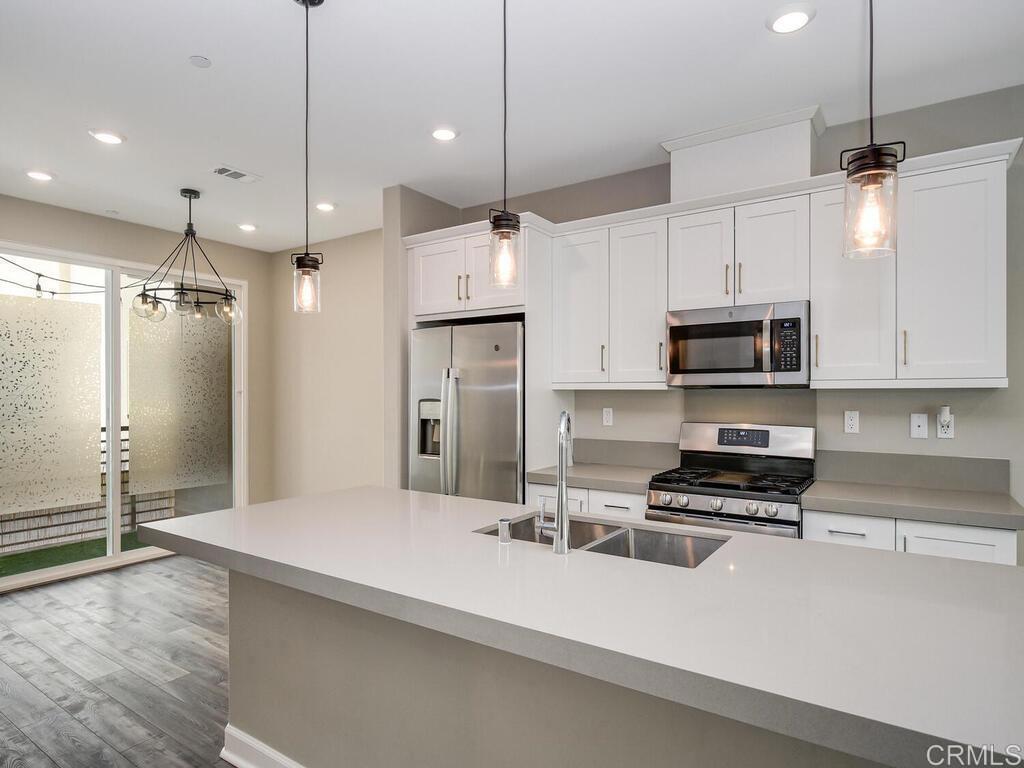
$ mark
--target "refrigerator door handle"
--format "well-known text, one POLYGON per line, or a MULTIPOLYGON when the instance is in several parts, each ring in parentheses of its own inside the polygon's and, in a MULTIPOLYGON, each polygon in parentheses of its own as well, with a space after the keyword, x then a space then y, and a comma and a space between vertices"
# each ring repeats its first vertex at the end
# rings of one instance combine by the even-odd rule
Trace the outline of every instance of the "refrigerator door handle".
POLYGON ((448 422, 448 463, 447 494, 452 495, 458 495, 458 442, 459 424, 458 420, 459 404, 459 396, 458 381, 460 374, 459 368, 449 368, 448 373, 448 410, 446 414, 448 422))
POLYGON ((441 374, 440 422, 439 459, 441 494, 448 494, 448 434, 449 430, 448 413, 449 389, 449 368, 443 368, 441 374))

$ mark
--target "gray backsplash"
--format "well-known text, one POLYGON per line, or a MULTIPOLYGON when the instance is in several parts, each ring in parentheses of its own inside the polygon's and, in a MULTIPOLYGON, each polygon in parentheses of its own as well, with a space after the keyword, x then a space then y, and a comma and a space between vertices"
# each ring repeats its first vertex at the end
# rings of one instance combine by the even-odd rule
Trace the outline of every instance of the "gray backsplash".
POLYGON ((576 438, 573 442, 574 463, 608 464, 665 469, 679 466, 679 449, 677 443, 669 443, 576 438))

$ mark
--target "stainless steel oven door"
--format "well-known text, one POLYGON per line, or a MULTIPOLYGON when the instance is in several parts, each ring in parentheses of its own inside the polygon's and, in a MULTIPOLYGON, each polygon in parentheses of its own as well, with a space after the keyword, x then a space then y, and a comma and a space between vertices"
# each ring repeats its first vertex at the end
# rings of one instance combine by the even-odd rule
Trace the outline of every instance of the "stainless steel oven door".
POLYGON ((694 387, 726 387, 807 386, 809 382, 808 352, 809 302, 782 303, 667 312, 666 344, 668 348, 666 382, 669 386, 694 387))
POLYGON ((659 521, 687 525, 691 525, 792 538, 800 538, 800 528, 799 524, 772 523, 761 520, 735 520, 689 512, 685 513, 648 508, 645 516, 647 520, 659 521))

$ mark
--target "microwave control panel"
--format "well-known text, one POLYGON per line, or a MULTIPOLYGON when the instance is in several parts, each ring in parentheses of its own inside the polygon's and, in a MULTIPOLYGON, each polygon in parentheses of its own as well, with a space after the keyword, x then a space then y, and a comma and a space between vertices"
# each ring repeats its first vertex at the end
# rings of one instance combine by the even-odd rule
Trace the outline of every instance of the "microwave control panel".
POLYGON ((775 340, 775 357, 773 369, 778 372, 801 371, 801 322, 799 318, 781 319, 773 321, 773 329, 775 340))

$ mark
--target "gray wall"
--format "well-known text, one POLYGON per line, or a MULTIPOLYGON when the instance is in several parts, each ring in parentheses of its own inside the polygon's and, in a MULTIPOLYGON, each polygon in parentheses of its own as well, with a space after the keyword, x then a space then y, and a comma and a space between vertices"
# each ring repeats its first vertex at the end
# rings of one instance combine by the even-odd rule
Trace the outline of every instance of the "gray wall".
MULTIPOLYGON (((1024 406, 1024 348, 1012 330, 1024 331, 1024 303, 1012 300, 1024 292, 1024 166, 1018 161, 1008 175, 1008 193, 1009 373, 1011 385, 1007 390, 958 390, 771 392, 743 391, 577 392, 577 436, 583 438, 670 442, 676 439, 680 419, 740 420, 757 422, 816 425, 822 449, 1008 458, 1012 466, 1011 489, 1017 499, 1024 501, 1024 406), (957 417, 955 440, 936 440, 933 423, 929 440, 910 440, 908 422, 911 411, 935 412, 942 405, 950 405, 957 417), (855 409, 861 412, 861 434, 845 435, 841 427, 844 409, 855 409), (601 407, 615 408, 615 426, 601 427, 601 407)), ((883 140, 906 139, 909 155, 919 155, 1024 136, 1024 85, 876 118, 876 134, 883 140)), ((560 221, 669 202, 668 164, 512 199, 512 207, 560 221)), ((867 130, 864 121, 829 127, 819 141, 814 173, 837 171, 839 150, 867 142, 867 130)), ((463 221, 481 219, 484 206, 463 209, 463 221)))

